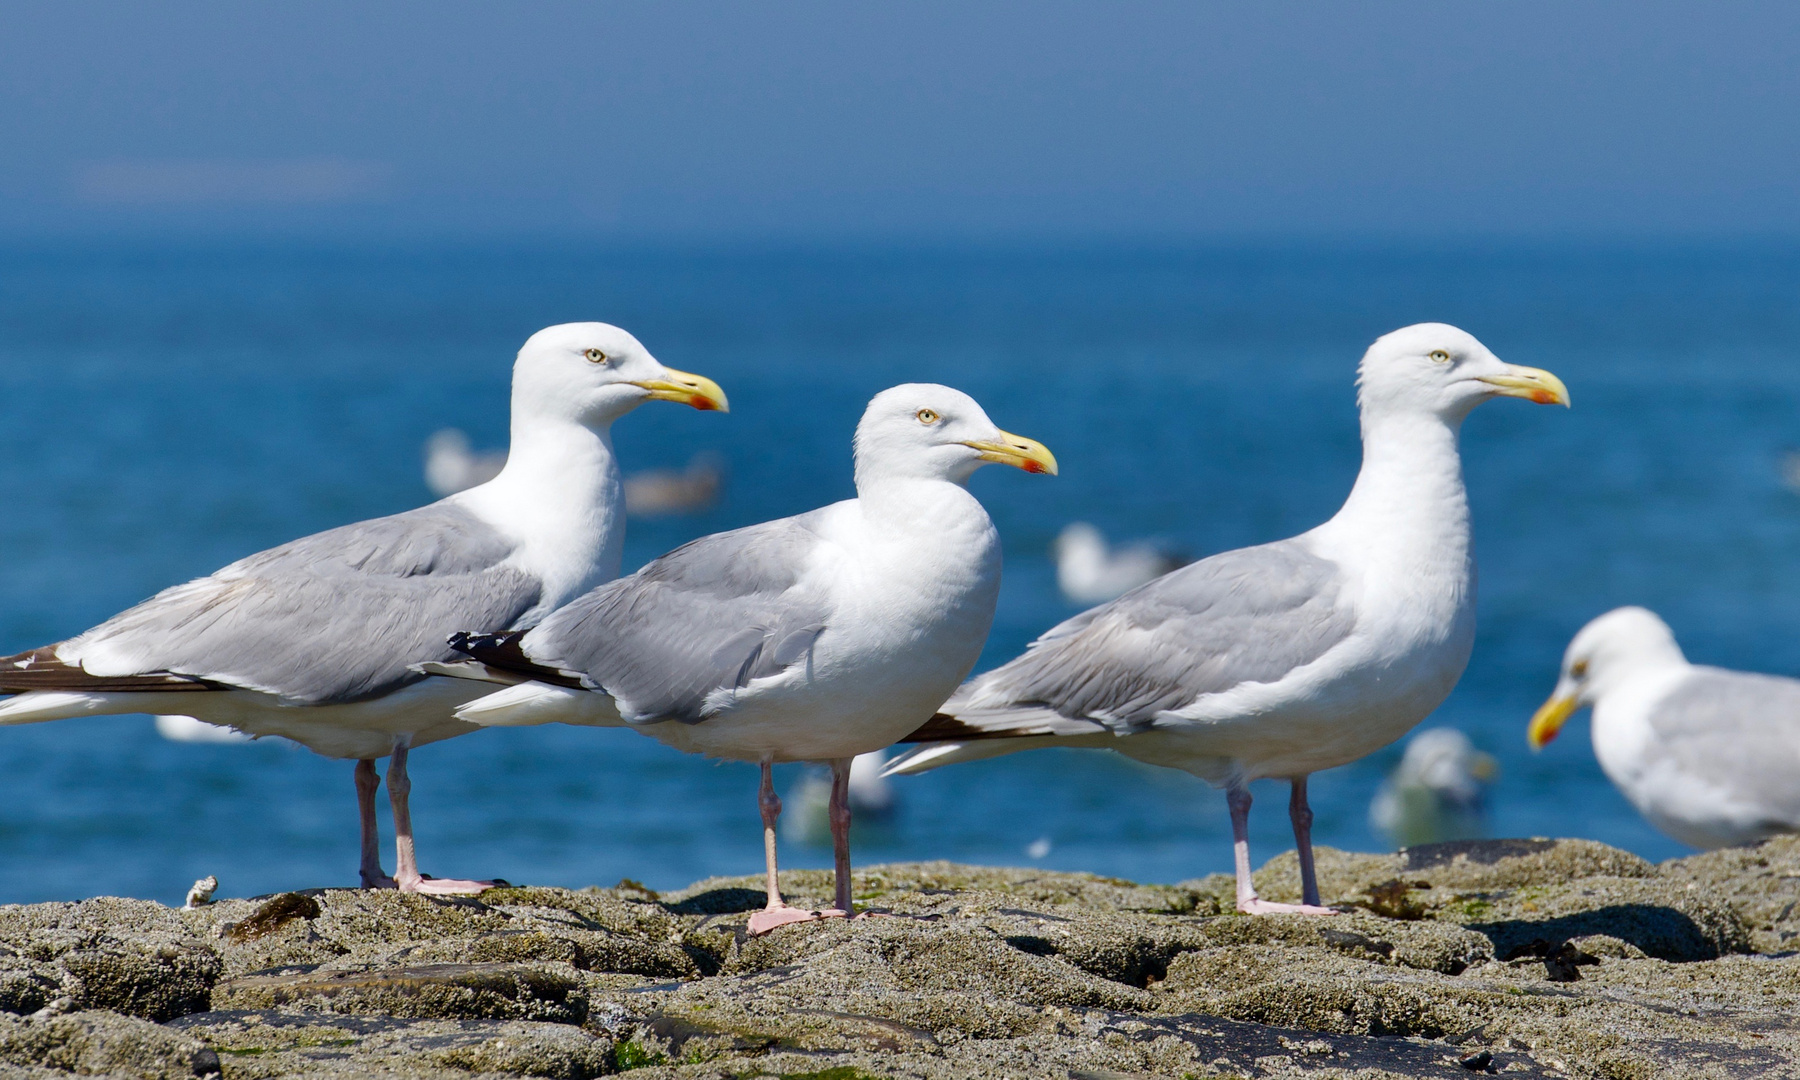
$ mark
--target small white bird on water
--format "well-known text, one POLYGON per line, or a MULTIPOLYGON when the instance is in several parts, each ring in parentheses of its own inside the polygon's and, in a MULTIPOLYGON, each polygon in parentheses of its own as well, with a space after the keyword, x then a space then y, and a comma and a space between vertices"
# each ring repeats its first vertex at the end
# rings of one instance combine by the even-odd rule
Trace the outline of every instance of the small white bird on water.
POLYGON ((1055 474, 1056 461, 1041 444, 999 430, 970 396, 941 385, 907 384, 884 391, 871 400, 855 434, 855 498, 800 515, 698 539, 571 603, 529 632, 454 638, 477 662, 461 666, 475 677, 522 683, 461 707, 457 718, 489 726, 562 722, 607 726, 623 723, 684 751, 760 763, 768 905, 749 920, 752 934, 821 916, 851 914, 848 789, 852 759, 890 744, 925 721, 973 667, 992 622, 1002 569, 999 539, 988 514, 963 485, 986 462, 1055 474), (789 761, 830 762, 833 775, 831 819, 836 869, 835 910, 813 912, 787 907, 778 891, 776 843, 780 807, 770 766, 789 761))
POLYGON ((1065 526, 1053 544, 1059 589, 1070 602, 1078 604, 1097 604, 1114 599, 1126 592, 1184 565, 1188 562, 1147 543, 1111 546, 1098 528, 1090 523, 1078 521, 1065 526))
POLYGON ((207 723, 190 716, 174 715, 156 715, 154 719, 154 726, 160 736, 169 741, 194 744, 243 744, 253 741, 254 737, 229 727, 223 727, 207 723))
MULTIPOLYGON (((702 512, 717 501, 724 474, 716 454, 703 451, 694 455, 685 469, 647 469, 624 477, 623 490, 627 514, 634 517, 653 517, 702 512)), ((459 429, 445 428, 428 437, 424 449, 424 479, 429 490, 443 498, 490 481, 505 467, 508 454, 504 451, 475 452, 467 435, 459 429)))
POLYGON ((1623 607, 1599 616, 1578 632, 1567 648, 1558 685, 1530 722, 1527 741, 1535 751, 1543 748, 1579 708, 1592 705, 1591 741, 1603 771, 1652 824, 1675 839, 1701 850, 1755 842, 1777 834, 1800 831, 1800 680, 1692 664, 1687 660, 1666 622, 1642 607, 1623 607))
POLYGON ((434 432, 427 440, 424 449, 424 478, 428 489, 441 498, 449 496, 487 482, 497 476, 507 463, 506 451, 475 452, 466 433, 453 427, 434 432))
POLYGON ((1216 555, 1181 569, 1047 631, 1022 656, 965 684, 910 741, 924 743, 896 761, 889 771, 904 773, 1041 746, 1110 748, 1142 761, 1182 769, 1226 789, 1233 827, 1238 909, 1245 912, 1332 913, 1320 904, 1311 848, 1306 776, 1359 758, 1397 739, 1442 703, 1464 670, 1474 638, 1475 582, 1468 507, 1457 444, 1461 422, 1476 405, 1496 395, 1567 405, 1567 388, 1549 372, 1503 363, 1471 335, 1445 324, 1420 324, 1377 339, 1362 359, 1359 382, 1364 458, 1354 489, 1336 517, 1293 539, 1216 555), (1249 781, 1287 778, 1304 895, 1301 905, 1264 902, 1251 884, 1248 844, 1249 781))
POLYGON ((0 660, 0 694, 18 695, 0 705, 0 726, 99 714, 140 712, 189 717, 256 736, 281 735, 328 757, 356 759, 362 885, 431 893, 475 893, 492 882, 429 878, 417 870, 409 808, 409 749, 478 729, 452 718, 451 711, 484 691, 467 681, 424 677, 415 666, 457 655, 445 644, 448 634, 471 625, 530 627, 558 606, 618 573, 623 539, 620 479, 609 436, 612 423, 647 400, 671 400, 703 409, 726 409, 725 396, 711 380, 664 368, 629 333, 604 323, 577 323, 547 328, 528 339, 515 362, 511 407, 513 450, 505 469, 489 482, 420 509, 333 529, 246 557, 207 577, 170 588, 76 637, 0 660), (374 798, 380 781, 373 762, 386 755, 398 861, 391 879, 380 866, 374 798))
POLYGON ((1480 838, 1486 827, 1486 786, 1497 774, 1497 763, 1492 756, 1478 750, 1464 733, 1453 728, 1437 727, 1417 732, 1409 739, 1401 761, 1380 787, 1370 806, 1370 823, 1398 848, 1438 842, 1480 838))

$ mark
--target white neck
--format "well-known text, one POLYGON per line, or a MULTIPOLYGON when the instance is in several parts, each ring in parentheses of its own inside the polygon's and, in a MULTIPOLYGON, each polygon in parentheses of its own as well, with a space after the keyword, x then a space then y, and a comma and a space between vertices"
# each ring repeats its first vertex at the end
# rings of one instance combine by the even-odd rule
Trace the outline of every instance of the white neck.
POLYGON ((610 440, 610 424, 589 427, 566 419, 526 418, 515 415, 507 464, 492 481, 450 497, 520 544, 511 562, 542 580, 546 591, 540 605, 522 621, 531 621, 619 573, 625 521, 620 473, 610 440))
POLYGON ((1433 564, 1462 566, 1470 561, 1470 515, 1461 470, 1456 428, 1435 416, 1411 414, 1365 419, 1363 463, 1351 493, 1337 515, 1314 532, 1359 561, 1428 557, 1433 564))

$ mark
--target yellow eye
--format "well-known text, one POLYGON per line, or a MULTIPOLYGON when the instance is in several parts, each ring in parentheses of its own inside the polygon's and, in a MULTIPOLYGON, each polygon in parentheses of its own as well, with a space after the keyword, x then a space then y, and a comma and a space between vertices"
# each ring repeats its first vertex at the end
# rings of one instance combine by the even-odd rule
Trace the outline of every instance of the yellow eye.
POLYGON ((1578 660, 1570 667, 1570 674, 1576 678, 1581 678, 1586 675, 1588 668, 1588 661, 1584 660, 1578 660))
POLYGON ((928 425, 936 423, 939 419, 939 415, 934 411, 928 408, 919 409, 915 415, 919 422, 928 425))
POLYGON ((1450 354, 1444 350, 1440 349, 1429 352, 1429 358, 1433 361, 1439 363, 1447 363, 1450 359, 1450 354))
POLYGON ((604 364, 608 362, 608 356, 601 350, 597 348, 590 348, 585 350, 584 355, 588 361, 598 364, 604 364))

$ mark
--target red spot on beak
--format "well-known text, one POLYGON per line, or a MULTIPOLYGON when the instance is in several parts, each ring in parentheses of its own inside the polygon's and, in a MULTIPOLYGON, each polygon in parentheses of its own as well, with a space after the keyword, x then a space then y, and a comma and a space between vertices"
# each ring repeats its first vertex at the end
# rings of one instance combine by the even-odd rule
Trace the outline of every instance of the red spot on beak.
POLYGON ((706 411, 713 411, 718 409, 717 404, 710 399, 699 395, 694 395, 689 398, 688 403, 697 410, 706 411))
POLYGON ((1534 403, 1547 405, 1556 403, 1557 399, 1553 394, 1548 391, 1542 390, 1532 391, 1530 398, 1534 403))
POLYGON ((1022 468, 1029 473, 1042 473, 1045 471, 1043 465, 1036 461, 1027 459, 1022 463, 1022 468))

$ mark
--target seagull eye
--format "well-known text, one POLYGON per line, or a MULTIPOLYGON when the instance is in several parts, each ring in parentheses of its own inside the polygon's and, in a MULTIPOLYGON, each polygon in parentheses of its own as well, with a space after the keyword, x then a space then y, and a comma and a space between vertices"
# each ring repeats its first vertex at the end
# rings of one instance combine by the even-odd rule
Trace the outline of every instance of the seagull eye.
POLYGON ((1581 678, 1586 675, 1588 668, 1588 661, 1584 660, 1579 660, 1571 665, 1570 672, 1573 677, 1577 678, 1581 678))
POLYGON ((590 348, 585 350, 584 355, 588 361, 596 364, 605 365, 609 359, 607 355, 601 350, 597 348, 590 348))
POLYGON ((936 423, 939 419, 939 414, 928 408, 924 408, 917 411, 916 416, 917 420, 923 424, 930 425, 936 423))
POLYGON ((1431 360, 1437 363, 1447 363, 1450 359, 1450 354, 1444 350, 1440 349, 1431 351, 1428 355, 1431 360))

